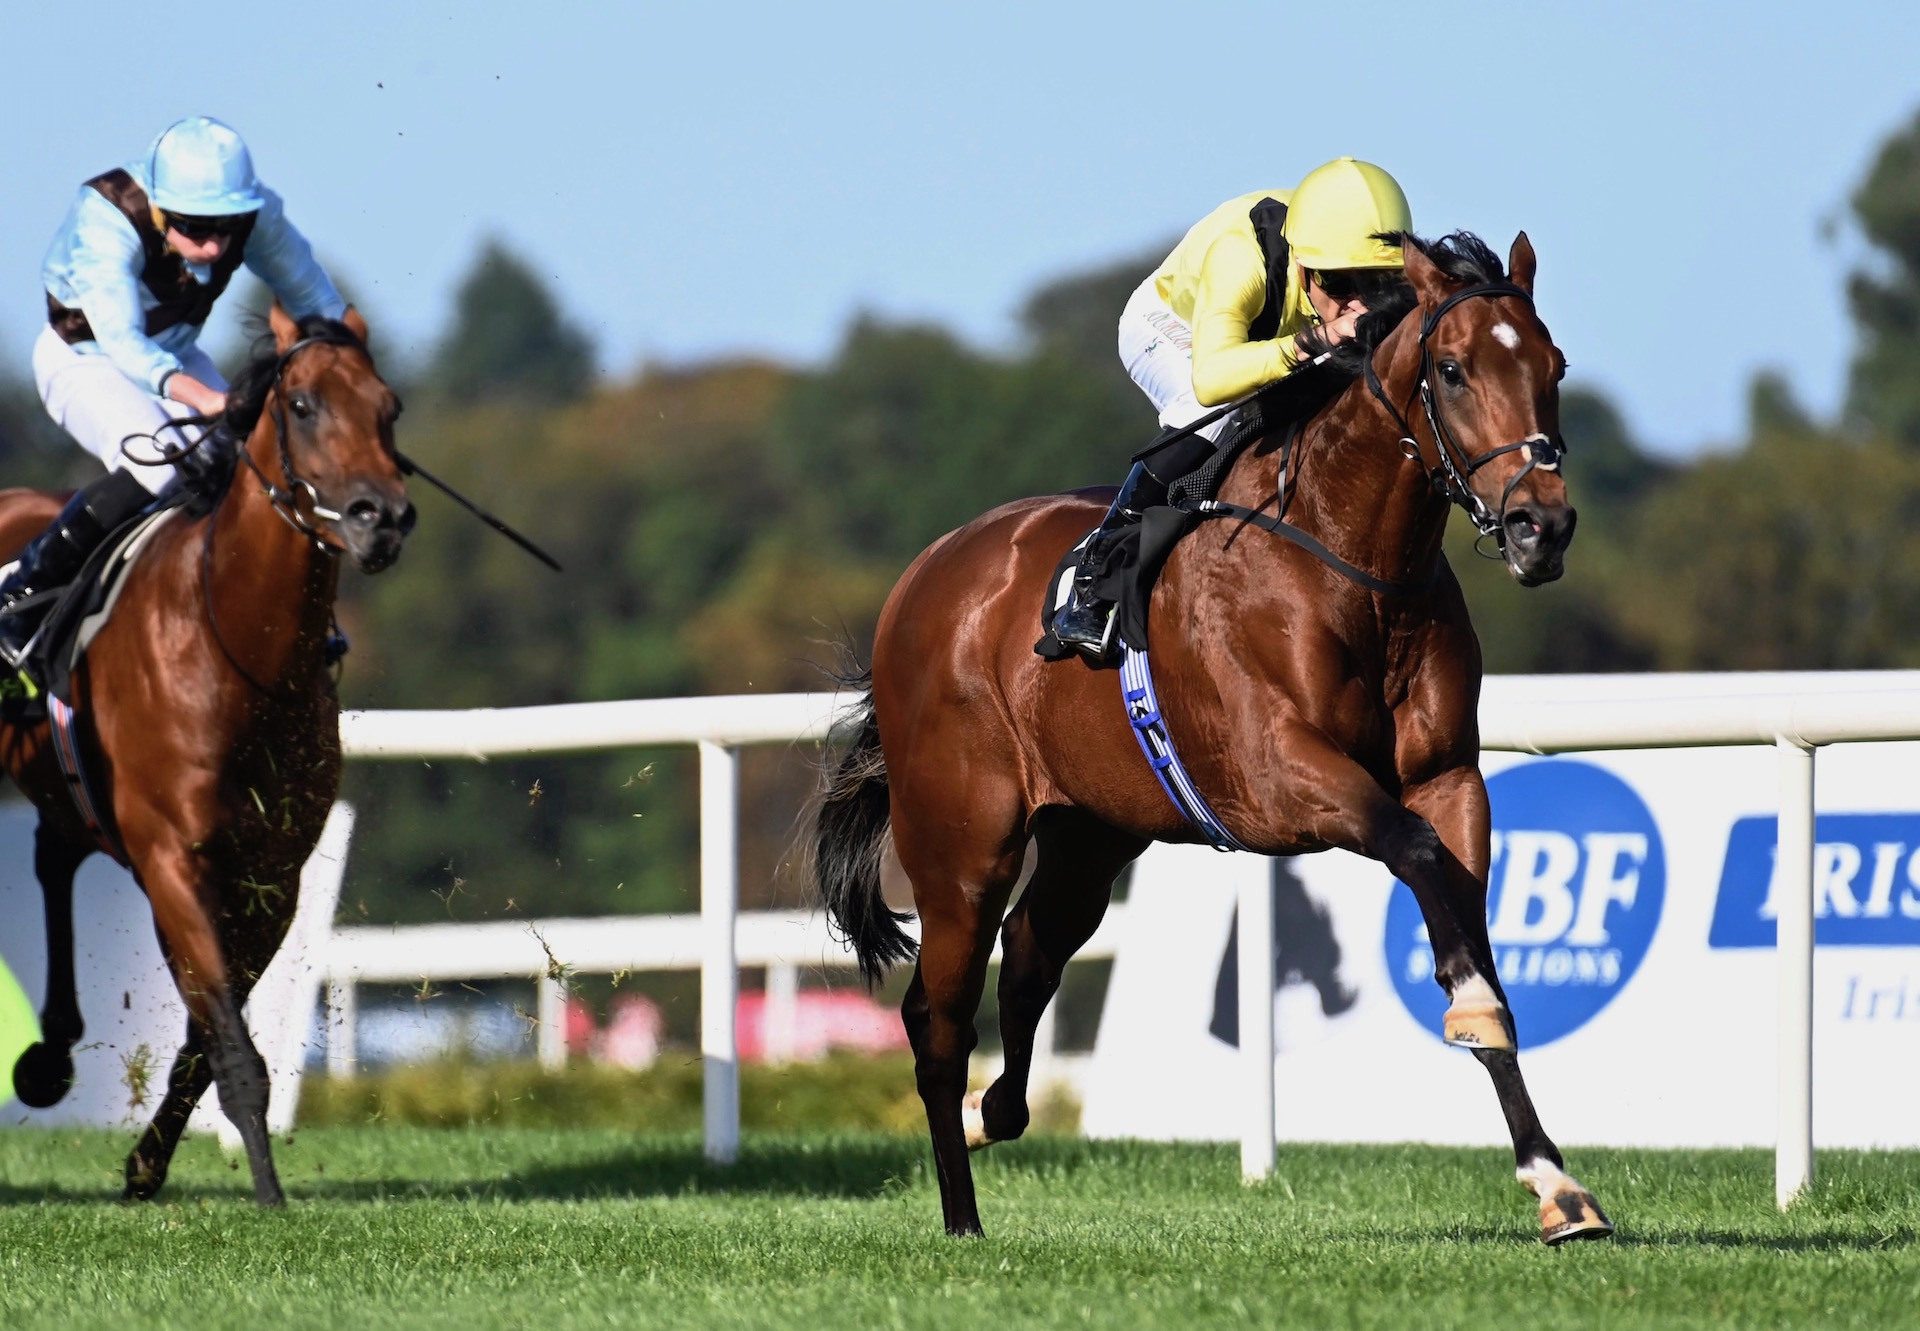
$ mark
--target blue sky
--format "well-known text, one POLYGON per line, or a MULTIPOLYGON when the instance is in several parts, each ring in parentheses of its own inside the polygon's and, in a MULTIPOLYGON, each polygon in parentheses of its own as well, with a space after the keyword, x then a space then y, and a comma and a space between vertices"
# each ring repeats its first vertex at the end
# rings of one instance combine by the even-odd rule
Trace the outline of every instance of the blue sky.
POLYGON ((1580 379, 1609 391, 1647 442, 1680 453, 1737 436, 1750 374, 1774 365, 1818 411, 1838 403, 1851 343, 1841 284, 1861 245, 1838 220, 1877 143, 1920 108, 1920 12, 1889 4, 1786 5, 1346 4, 853 5, 371 4, 182 8, 99 0, 83 6, 9 6, 0 170, 0 352, 21 371, 40 317, 37 263, 79 180, 133 156, 174 116, 202 110, 235 123, 297 220, 365 301, 379 336, 418 355, 445 321, 453 287, 484 236, 497 233, 547 275, 612 372, 743 351, 808 362, 830 354, 856 310, 939 321, 986 348, 1008 345, 1019 303, 1043 279, 1151 250, 1227 196, 1292 182, 1317 162, 1346 152, 1381 162, 1405 184, 1421 231, 1474 228, 1502 249, 1523 226, 1540 252, 1539 305, 1580 379))

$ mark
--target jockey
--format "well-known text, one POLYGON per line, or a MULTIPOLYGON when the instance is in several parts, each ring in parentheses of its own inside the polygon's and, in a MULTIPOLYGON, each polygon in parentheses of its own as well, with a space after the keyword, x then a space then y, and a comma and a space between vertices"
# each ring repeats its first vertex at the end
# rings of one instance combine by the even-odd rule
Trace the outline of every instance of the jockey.
MULTIPOLYGON (((143 158, 85 181, 46 255, 42 270, 49 324, 35 343, 32 360, 37 388, 51 417, 109 470, 75 494, 49 529, 30 543, 0 587, 0 655, 18 671, 47 602, 42 596, 14 609, 23 599, 70 583, 105 535, 142 509, 174 474, 161 455, 197 443, 202 431, 193 426, 167 427, 181 418, 216 416, 225 409, 227 383, 196 340, 212 308, 242 263, 264 282, 292 316, 342 317, 346 303, 284 211, 281 198, 257 180, 248 149, 233 128, 208 117, 195 115, 162 130, 143 158)), ((29 695, 38 687, 22 672, 29 695)))
MULTIPOLYGON (((1156 271, 1136 289, 1119 319, 1118 350, 1127 371, 1153 403, 1165 430, 1181 430, 1221 404, 1232 403, 1286 376, 1296 367, 1298 335, 1317 325, 1331 344, 1349 337, 1376 292, 1401 279, 1402 250, 1380 236, 1412 230, 1410 210, 1400 186, 1380 167, 1346 157, 1318 166, 1293 190, 1258 191, 1225 202, 1193 226, 1156 271)), ((1112 537, 1147 508, 1165 502, 1169 486, 1208 458, 1228 419, 1224 417, 1181 437, 1133 466, 1100 527, 1085 543, 1068 602, 1056 614, 1050 627, 1058 641, 1101 663, 1110 653, 1114 607, 1094 596, 1092 585, 1112 537)))

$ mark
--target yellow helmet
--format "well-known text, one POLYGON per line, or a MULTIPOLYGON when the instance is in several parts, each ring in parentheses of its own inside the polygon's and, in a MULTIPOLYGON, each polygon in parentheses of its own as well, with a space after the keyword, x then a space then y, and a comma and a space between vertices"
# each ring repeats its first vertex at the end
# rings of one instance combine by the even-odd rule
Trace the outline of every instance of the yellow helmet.
POLYGON ((1412 231, 1411 211, 1402 189, 1388 173, 1376 165, 1344 156, 1312 170, 1291 195, 1283 231, 1293 258, 1305 268, 1316 270, 1403 267, 1402 249, 1373 239, 1376 233, 1412 231))

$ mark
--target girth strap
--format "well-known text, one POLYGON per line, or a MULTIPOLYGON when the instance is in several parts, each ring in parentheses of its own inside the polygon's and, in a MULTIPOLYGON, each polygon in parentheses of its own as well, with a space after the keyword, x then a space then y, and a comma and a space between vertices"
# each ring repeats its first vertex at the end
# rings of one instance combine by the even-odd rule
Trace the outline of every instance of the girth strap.
POLYGON ((85 826, 101 850, 123 866, 128 866, 130 861, 125 851, 107 830, 94 799, 92 789, 85 773, 78 745, 74 710, 58 696, 50 694, 47 699, 48 715, 56 758, 66 783, 69 795, 85 826))
POLYGON ((1160 709, 1146 652, 1123 647, 1119 673, 1128 721, 1153 773, 1174 806, 1206 839, 1216 851, 1249 850, 1229 831, 1199 791, 1178 756, 1160 709))

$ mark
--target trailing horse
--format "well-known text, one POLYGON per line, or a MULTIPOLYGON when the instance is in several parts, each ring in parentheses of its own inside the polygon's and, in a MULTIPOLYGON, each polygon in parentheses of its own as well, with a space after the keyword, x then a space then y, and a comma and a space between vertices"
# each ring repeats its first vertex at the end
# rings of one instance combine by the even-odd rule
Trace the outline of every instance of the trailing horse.
MULTIPOLYGON (((1541 1127, 1520 1073, 1515 1032, 1489 946, 1485 906, 1491 821, 1478 759, 1479 646, 1441 543, 1451 501, 1462 506, 1527 586, 1558 578, 1575 520, 1559 470, 1558 384, 1566 364, 1532 306, 1535 254, 1523 233, 1510 250, 1510 276, 1479 240, 1461 233, 1433 245, 1405 236, 1407 287, 1314 369, 1323 402, 1233 461, 1207 522, 1176 545, 1152 595, 1153 659, 1166 727, 1230 842, 1273 856, 1338 847, 1378 859, 1414 891, 1430 933, 1449 1042, 1471 1049, 1490 1074, 1513 1139, 1518 1177, 1537 1197, 1546 1242, 1610 1233, 1608 1222, 1541 1127)), ((980 1232, 967 1150, 1019 1136, 1028 1123, 1027 1085, 1036 1027, 1069 959, 1099 925, 1116 875, 1151 842, 1200 839, 1142 759, 1113 674, 1033 655, 1035 612, 1060 557, 1099 519, 1111 490, 1011 502, 938 539, 901 576, 879 618, 864 722, 832 772, 815 839, 822 902, 872 977, 913 948, 879 898, 879 858, 887 833, 912 886, 923 935, 903 1009, 932 1140, 947 1231, 980 1232), (967 1060, 996 928, 1004 945, 998 1006, 1006 1066, 982 1097, 966 1094, 967 1060), (1018 905, 1006 912, 1031 841, 1037 864, 1018 905)))
MULTIPOLYGON (((46 902, 48 979, 41 1038, 12 1068, 15 1093, 31 1107, 55 1104, 72 1085, 71 1050, 84 1031, 74 989, 72 891, 76 867, 97 848, 128 865, 150 901, 157 933, 190 1015, 160 1106, 126 1163, 126 1196, 149 1199, 160 1189, 189 1115, 211 1081, 245 1145, 257 1202, 282 1204, 267 1133, 268 1078, 240 1011, 292 921, 302 866, 311 854, 339 785, 338 701, 328 651, 341 554, 370 574, 392 565, 415 518, 392 443, 399 402, 374 368, 362 319, 293 321, 276 305, 269 316, 275 348, 237 377, 225 420, 242 445, 233 479, 211 511, 198 518, 176 513, 155 532, 125 577, 117 604, 72 678, 75 750, 93 786, 97 827, 90 830, 59 767, 48 723, 0 725, 0 762, 40 812, 34 864, 46 902)), ((17 490, 0 493, 0 548, 17 551, 59 508, 58 496, 17 490)))

